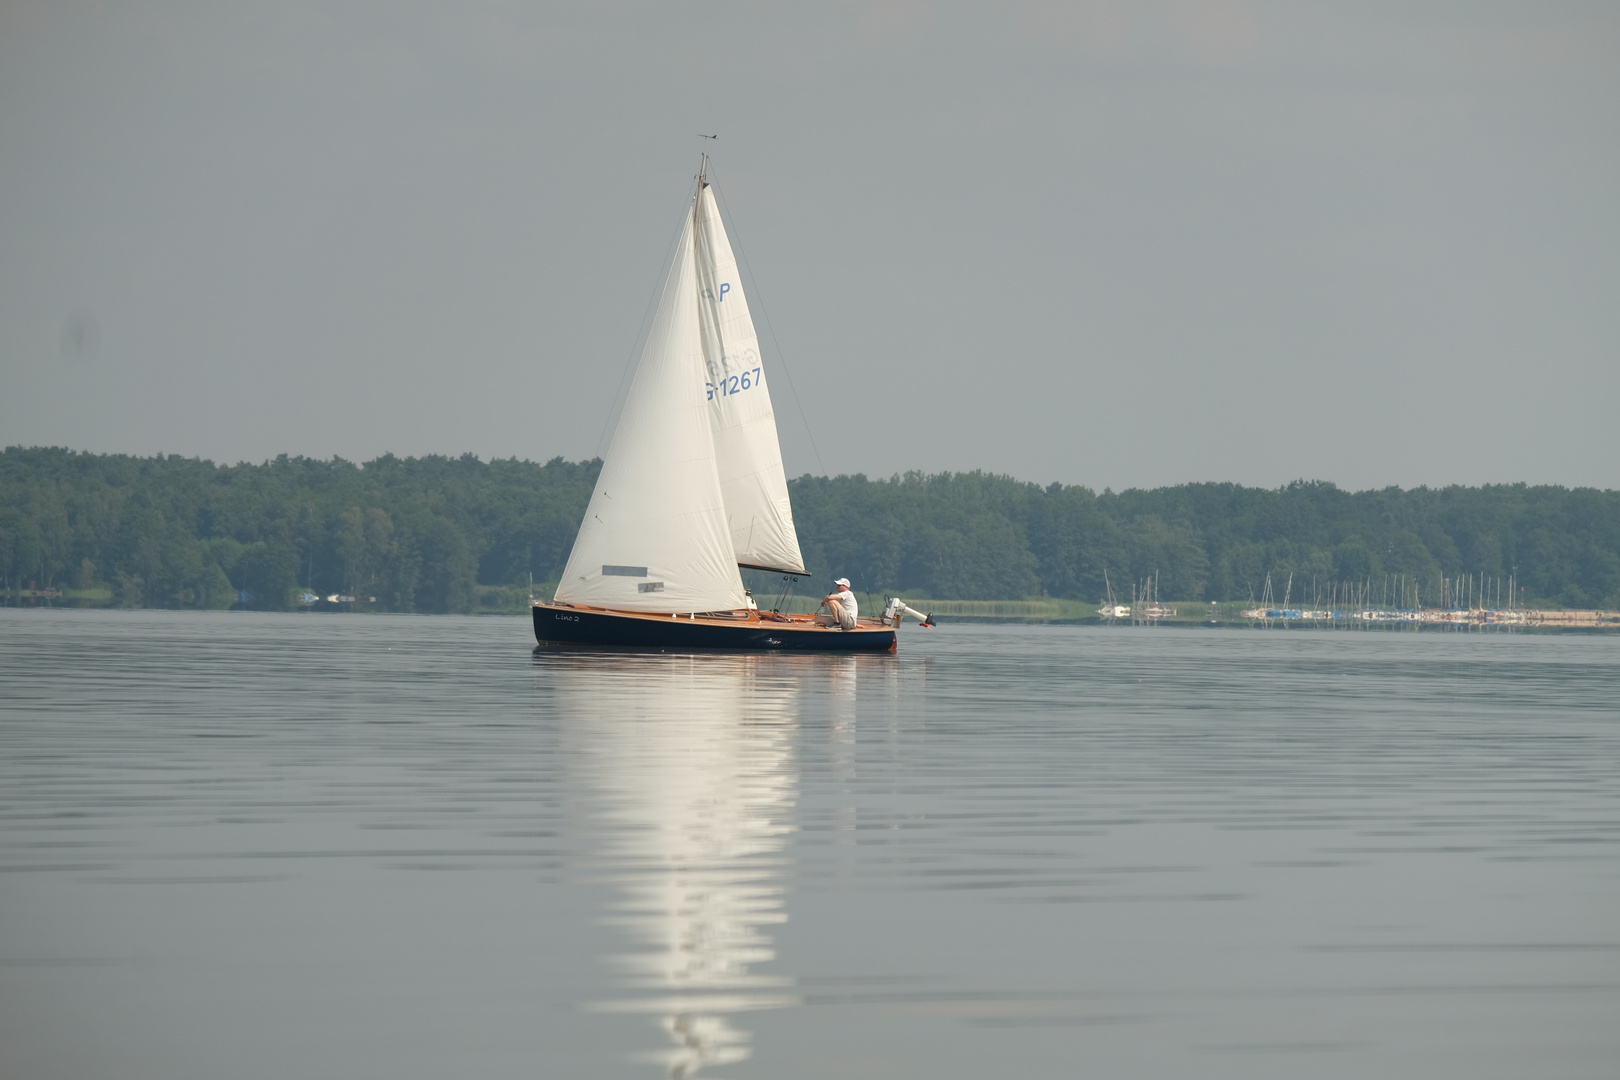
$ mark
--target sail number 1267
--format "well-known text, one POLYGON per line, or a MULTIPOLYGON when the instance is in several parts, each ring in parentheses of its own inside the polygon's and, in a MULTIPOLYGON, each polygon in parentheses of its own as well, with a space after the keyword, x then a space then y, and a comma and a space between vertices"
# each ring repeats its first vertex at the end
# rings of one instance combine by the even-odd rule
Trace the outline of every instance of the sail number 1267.
POLYGON ((738 375, 722 377, 719 383, 706 382, 707 400, 713 400, 717 392, 722 396, 729 396, 752 388, 760 384, 760 368, 755 368, 751 371, 745 370, 738 375))

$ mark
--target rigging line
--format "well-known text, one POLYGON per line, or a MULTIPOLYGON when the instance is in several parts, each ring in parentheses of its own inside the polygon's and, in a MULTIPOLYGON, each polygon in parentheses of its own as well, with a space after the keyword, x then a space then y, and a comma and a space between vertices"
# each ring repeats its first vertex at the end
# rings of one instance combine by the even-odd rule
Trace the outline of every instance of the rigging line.
MULTIPOLYGON (((653 290, 619 380, 609 406, 593 457, 600 458, 603 452, 603 443, 618 409, 620 395, 627 377, 637 358, 637 347, 643 343, 643 334, 646 329, 648 319, 660 294, 661 288, 667 275, 672 250, 686 224, 683 217, 670 238, 662 261, 659 265, 665 269, 655 279, 653 290)), ((696 176, 687 192, 688 214, 696 188, 696 176)))
POLYGON ((777 360, 782 366, 806 431, 822 475, 828 475, 819 453, 812 429, 797 393, 795 385, 763 300, 757 277, 752 270, 739 236, 736 236, 735 217, 718 184, 711 173, 709 184, 716 192, 719 197, 727 218, 733 223, 730 231, 736 241, 736 247, 753 282, 753 293, 759 303, 760 309, 776 350, 777 360))

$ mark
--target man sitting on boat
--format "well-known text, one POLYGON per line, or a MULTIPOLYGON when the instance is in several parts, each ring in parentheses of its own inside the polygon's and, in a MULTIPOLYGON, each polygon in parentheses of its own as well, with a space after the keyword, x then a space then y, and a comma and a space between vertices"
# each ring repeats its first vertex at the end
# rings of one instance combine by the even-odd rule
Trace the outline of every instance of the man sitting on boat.
POLYGON ((830 613, 824 625, 838 625, 842 630, 851 631, 855 629, 858 612, 858 604, 847 578, 838 578, 834 583, 837 589, 822 600, 822 606, 827 607, 830 613))

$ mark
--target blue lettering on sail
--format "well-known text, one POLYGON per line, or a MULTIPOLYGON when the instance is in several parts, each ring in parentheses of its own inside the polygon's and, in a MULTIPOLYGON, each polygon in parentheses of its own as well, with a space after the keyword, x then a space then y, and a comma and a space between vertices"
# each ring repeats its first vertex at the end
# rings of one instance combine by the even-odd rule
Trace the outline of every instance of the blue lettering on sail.
POLYGON ((748 390, 761 384, 760 375, 760 368, 756 367, 751 371, 745 370, 739 375, 721 376, 718 385, 713 382, 705 382, 707 395, 706 400, 714 400, 717 392, 722 396, 728 396, 748 390))
POLYGON ((723 301, 727 292, 729 291, 731 287, 729 283, 722 283, 720 286, 720 301, 723 301))

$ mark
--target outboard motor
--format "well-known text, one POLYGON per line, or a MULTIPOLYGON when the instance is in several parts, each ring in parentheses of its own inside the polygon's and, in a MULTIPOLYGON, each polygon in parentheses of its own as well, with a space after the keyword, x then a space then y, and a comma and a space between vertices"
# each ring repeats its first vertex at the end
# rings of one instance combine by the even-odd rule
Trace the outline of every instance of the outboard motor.
POLYGON ((910 615, 919 621, 924 628, 929 628, 936 625, 931 614, 926 615, 910 607, 902 600, 898 598, 890 598, 883 613, 883 621, 898 627, 904 615, 910 615))

